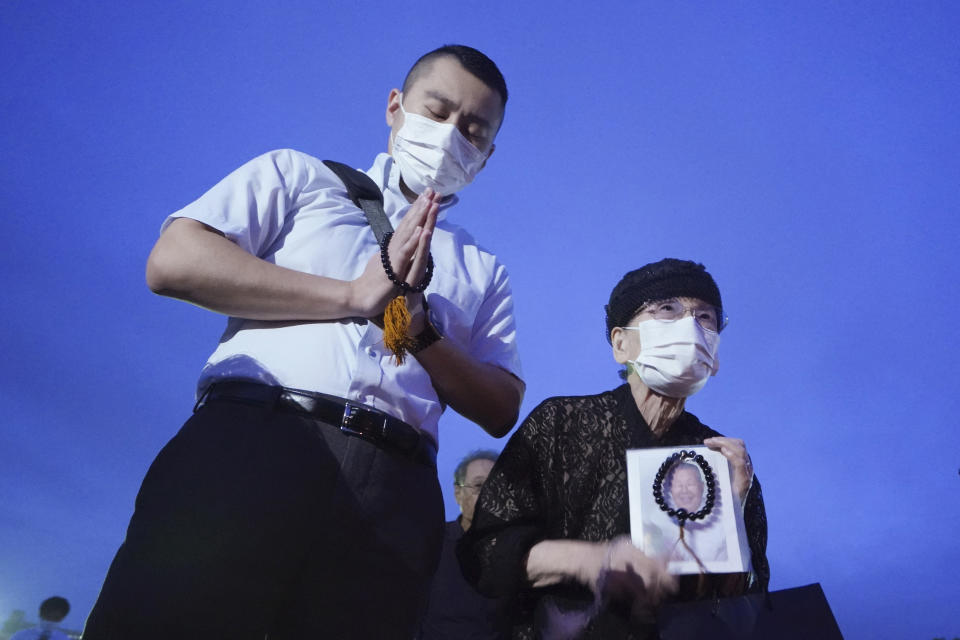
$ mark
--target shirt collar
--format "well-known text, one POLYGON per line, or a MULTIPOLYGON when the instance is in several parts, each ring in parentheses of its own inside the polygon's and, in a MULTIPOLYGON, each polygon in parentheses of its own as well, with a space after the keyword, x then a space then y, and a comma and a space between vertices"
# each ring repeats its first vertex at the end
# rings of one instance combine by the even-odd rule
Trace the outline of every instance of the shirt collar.
MULTIPOLYGON (((405 211, 409 204, 400 188, 400 172, 391 155, 387 153, 379 153, 375 159, 373 166, 365 172, 379 186, 384 195, 385 209, 390 210, 389 202, 394 201, 398 211, 405 211)), ((446 219, 447 210, 459 202, 459 198, 455 193, 443 199, 440 204, 437 219, 442 220, 446 219)))

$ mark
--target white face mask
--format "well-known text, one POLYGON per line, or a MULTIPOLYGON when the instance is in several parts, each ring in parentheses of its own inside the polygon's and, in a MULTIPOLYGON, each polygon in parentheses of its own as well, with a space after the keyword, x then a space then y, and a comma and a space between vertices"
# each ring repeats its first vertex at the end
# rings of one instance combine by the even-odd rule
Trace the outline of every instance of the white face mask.
POLYGON ((635 360, 630 361, 630 365, 647 387, 662 395, 677 398, 689 397, 702 389, 711 375, 715 374, 718 368, 717 351, 720 336, 716 333, 704 330, 692 316, 686 316, 675 321, 668 322, 652 319, 639 322, 636 327, 625 327, 639 332, 640 352, 635 360))
POLYGON ((420 115, 406 112, 400 103, 400 109, 404 116, 404 123, 396 133, 392 143, 392 155, 398 165, 403 181, 413 192, 420 194, 428 187, 444 196, 454 193, 471 182, 482 167, 487 156, 468 141, 453 124, 439 123, 420 115))

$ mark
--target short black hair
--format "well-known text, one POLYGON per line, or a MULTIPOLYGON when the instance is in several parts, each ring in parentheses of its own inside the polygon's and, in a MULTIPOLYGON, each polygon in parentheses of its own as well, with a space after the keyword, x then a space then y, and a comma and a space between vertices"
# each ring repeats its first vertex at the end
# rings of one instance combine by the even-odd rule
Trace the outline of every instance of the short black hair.
POLYGON ((411 68, 405 78, 402 89, 405 94, 408 90, 435 59, 445 56, 454 57, 466 70, 479 79, 487 86, 500 94, 501 100, 501 105, 504 110, 508 97, 508 93, 505 79, 496 64, 487 56, 478 50, 464 45, 448 44, 433 50, 420 57, 411 68))
POLYGON ((39 616, 42 620, 59 623, 66 617, 70 610, 69 602, 65 598, 58 596, 53 596, 43 601, 39 608, 39 616))
POLYGON ((455 486, 462 486, 466 479, 467 466, 474 461, 481 460, 488 460, 495 463, 499 454, 495 451, 487 449, 480 449, 471 452, 460 461, 454 471, 454 482, 455 486))

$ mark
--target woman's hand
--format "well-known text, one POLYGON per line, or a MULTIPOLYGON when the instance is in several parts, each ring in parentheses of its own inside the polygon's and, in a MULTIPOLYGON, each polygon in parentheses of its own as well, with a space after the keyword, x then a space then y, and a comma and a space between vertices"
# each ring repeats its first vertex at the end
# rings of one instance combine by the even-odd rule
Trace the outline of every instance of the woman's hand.
POLYGON ((657 605, 665 594, 675 592, 677 587, 677 578, 667 572, 667 560, 651 558, 635 547, 627 536, 621 536, 606 543, 604 563, 598 574, 597 583, 594 587, 595 592, 609 599, 618 600, 644 605, 657 605))
POLYGON ((545 540, 533 546, 527 557, 527 575, 534 587, 541 587, 573 579, 587 586, 597 594, 621 600, 641 602, 651 604, 658 603, 664 594, 676 590, 676 578, 667 572, 665 561, 648 557, 631 543, 628 537, 624 536, 606 542, 590 542, 578 540, 545 540))
POLYGON ((704 443, 709 449, 720 452, 731 464, 733 470, 732 485, 742 504, 752 484, 753 476, 753 468, 751 460, 743 440, 739 439, 719 436, 705 439, 704 443))

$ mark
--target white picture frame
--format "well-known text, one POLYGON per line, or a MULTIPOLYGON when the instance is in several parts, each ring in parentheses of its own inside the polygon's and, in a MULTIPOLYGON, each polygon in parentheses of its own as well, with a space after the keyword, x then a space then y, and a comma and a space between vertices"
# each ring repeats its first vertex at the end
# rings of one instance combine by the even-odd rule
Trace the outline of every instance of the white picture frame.
MULTIPOLYGON (((631 537, 633 544, 650 556, 668 559, 668 569, 672 574, 726 573, 747 572, 751 571, 749 546, 747 540, 740 501, 732 490, 730 466, 722 454, 702 446, 631 449, 626 452, 628 491, 631 537), (684 525, 684 536, 681 542, 678 521, 661 508, 656 501, 653 488, 658 471, 671 454, 689 450, 702 456, 710 466, 714 477, 714 506, 703 520, 687 520, 684 525)), ((671 493, 676 465, 672 466, 661 484, 663 497, 670 508, 694 504, 684 485, 695 484, 692 469, 679 472, 675 495, 671 493)), ((704 489, 700 505, 705 503, 704 471, 693 463, 704 489)))

